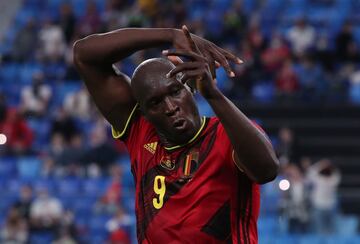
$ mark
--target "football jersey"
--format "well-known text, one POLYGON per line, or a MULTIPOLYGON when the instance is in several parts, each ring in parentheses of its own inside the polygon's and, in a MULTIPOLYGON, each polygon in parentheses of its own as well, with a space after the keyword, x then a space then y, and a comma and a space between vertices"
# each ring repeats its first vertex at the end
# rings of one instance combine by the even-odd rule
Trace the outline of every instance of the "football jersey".
POLYGON ((253 182, 238 168, 234 162, 233 148, 225 131, 218 118, 202 118, 201 127, 197 133, 188 143, 168 148, 162 144, 153 125, 149 122, 137 111, 135 106, 126 124, 124 131, 120 133, 113 129, 113 136, 124 141, 130 154, 131 168, 134 177, 136 188, 136 203, 137 237, 139 243, 241 243, 250 244, 257 243, 257 222, 260 200, 259 186, 253 182))

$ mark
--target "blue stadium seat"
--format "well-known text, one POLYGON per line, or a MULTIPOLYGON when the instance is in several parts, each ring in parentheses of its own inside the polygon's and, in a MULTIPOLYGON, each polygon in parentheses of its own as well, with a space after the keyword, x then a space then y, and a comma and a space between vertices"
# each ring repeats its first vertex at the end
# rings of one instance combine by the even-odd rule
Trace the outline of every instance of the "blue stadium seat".
POLYGON ((338 216, 337 219, 336 224, 336 228, 338 232, 338 234, 340 234, 344 236, 353 236, 357 234, 358 228, 358 220, 357 216, 338 216))
POLYGON ((275 91, 274 85, 273 85, 272 81, 269 81, 260 83, 254 85, 252 92, 253 97, 259 102, 265 103, 269 103, 274 100, 273 99, 275 91))
POLYGON ((64 198, 68 197, 72 197, 79 196, 81 192, 80 184, 80 180, 76 178, 62 178, 64 179, 59 179, 57 182, 57 188, 59 197, 64 198))
POLYGON ((11 178, 15 176, 17 171, 16 170, 16 159, 11 157, 3 157, 1 158, 0 159, 0 178, 2 179, 6 179, 11 178))
POLYGON ((90 196, 96 196, 98 197, 106 191, 107 187, 109 184, 109 179, 101 178, 97 178, 99 179, 87 179, 83 181, 83 183, 82 188, 85 195, 90 196))
POLYGON ((17 167, 18 173, 21 178, 28 179, 34 179, 39 176, 42 162, 41 161, 39 158, 35 157, 22 157, 24 158, 20 158, 17 162, 17 167))

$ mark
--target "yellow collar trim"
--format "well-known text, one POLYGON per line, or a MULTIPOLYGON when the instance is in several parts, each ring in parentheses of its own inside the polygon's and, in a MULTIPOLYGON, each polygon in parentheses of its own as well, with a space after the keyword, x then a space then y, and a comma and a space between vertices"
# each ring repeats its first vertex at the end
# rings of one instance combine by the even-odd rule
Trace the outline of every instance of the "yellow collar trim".
POLYGON ((194 136, 192 139, 191 139, 186 143, 180 145, 176 145, 171 147, 163 147, 167 150, 171 150, 176 149, 182 147, 191 143, 195 140, 197 139, 197 138, 200 134, 205 126, 206 122, 206 118, 204 115, 202 118, 202 122, 201 126, 198 131, 194 136))

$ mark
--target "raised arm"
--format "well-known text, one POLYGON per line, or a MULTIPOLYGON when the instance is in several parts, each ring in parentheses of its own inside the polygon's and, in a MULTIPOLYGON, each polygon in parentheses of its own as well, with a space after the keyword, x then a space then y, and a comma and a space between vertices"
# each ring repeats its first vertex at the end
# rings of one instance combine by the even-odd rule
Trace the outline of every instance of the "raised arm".
MULTIPOLYGON (((264 134, 257 128, 253 124, 231 101, 225 97, 221 91, 217 87, 209 68, 208 60, 200 53, 195 43, 192 43, 193 51, 186 51, 164 52, 168 55, 176 55, 188 58, 190 61, 179 65, 170 72, 168 76, 172 76, 179 72, 184 72, 183 81, 188 82, 192 80, 196 81, 196 88, 207 101, 221 122, 229 138, 235 153, 235 162, 239 169, 245 172, 250 179, 260 184, 266 183, 272 180, 276 177, 278 168, 278 162, 272 147, 264 134)), ((186 27, 183 31, 188 35, 188 40, 191 44, 192 40, 188 33, 186 27)))
MULTIPOLYGON (((120 72, 115 72, 113 68, 113 64, 127 57, 137 51, 148 48, 157 47, 168 44, 184 49, 188 48, 186 40, 181 30, 175 29, 170 29, 126 28, 102 34, 94 34, 78 41, 74 45, 74 61, 78 71, 83 79, 97 107, 104 116, 117 130, 122 131, 131 112, 136 103, 131 91, 129 77, 120 72)), ((227 59, 232 59, 231 55, 214 44, 194 35, 193 37, 195 42, 203 51, 203 55, 207 55, 215 62, 216 61, 226 68, 228 66, 227 59)))

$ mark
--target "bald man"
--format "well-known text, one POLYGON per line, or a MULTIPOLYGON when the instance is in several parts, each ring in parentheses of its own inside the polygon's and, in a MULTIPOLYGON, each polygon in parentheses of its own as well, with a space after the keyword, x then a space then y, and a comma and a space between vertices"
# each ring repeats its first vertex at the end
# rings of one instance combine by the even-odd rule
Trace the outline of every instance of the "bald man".
POLYGON ((242 63, 237 57, 208 41, 188 32, 187 27, 181 29, 150 29, 136 28, 120 29, 109 33, 92 35, 76 42, 74 48, 74 57, 77 68, 98 108, 111 125, 114 138, 121 140, 125 143, 130 155, 132 172, 136 183, 136 201, 137 235, 138 243, 257 243, 257 230, 256 226, 259 210, 259 185, 273 180, 277 173, 278 163, 271 145, 262 131, 255 126, 216 86, 214 69, 216 65, 224 67, 230 77, 234 75, 228 62, 242 63), (164 44, 173 45, 177 50, 162 52, 166 56, 179 56, 187 61, 175 65, 164 57, 146 60, 137 67, 131 79, 122 73, 114 71, 113 64, 142 49, 164 46, 164 44), (217 116, 209 118, 200 116, 192 90, 198 91, 209 103, 217 116))

